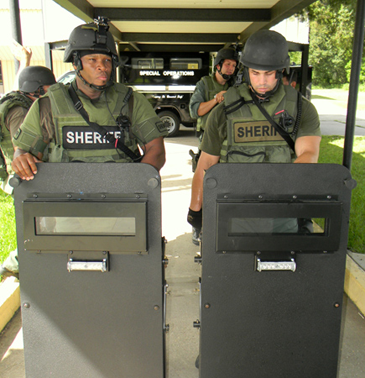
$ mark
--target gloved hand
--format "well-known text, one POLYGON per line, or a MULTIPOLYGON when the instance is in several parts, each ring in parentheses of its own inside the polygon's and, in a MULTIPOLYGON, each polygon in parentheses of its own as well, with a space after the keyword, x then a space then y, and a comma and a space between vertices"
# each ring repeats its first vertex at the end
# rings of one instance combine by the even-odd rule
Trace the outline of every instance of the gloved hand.
POLYGON ((313 233, 313 223, 311 219, 309 218, 298 218, 298 233, 301 234, 308 234, 313 233))
POLYGON ((193 227, 197 229, 201 229, 202 227, 202 209, 198 211, 194 211, 189 208, 189 210, 187 218, 188 223, 192 225, 193 227))

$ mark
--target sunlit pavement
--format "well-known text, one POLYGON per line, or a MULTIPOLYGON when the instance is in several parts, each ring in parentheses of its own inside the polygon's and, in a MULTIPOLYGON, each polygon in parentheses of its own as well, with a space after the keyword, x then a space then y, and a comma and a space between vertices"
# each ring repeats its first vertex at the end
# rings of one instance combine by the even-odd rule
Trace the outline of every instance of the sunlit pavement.
MULTIPOLYGON (((341 91, 335 92, 332 90, 325 90, 316 90, 312 91, 313 96, 312 101, 316 108, 320 117, 321 127, 321 131, 323 135, 337 135, 344 136, 345 132, 347 117, 347 92, 341 91)), ((365 110, 361 110, 365 108, 365 93, 360 93, 358 100, 358 109, 356 114, 355 131, 355 136, 365 136, 365 110)))

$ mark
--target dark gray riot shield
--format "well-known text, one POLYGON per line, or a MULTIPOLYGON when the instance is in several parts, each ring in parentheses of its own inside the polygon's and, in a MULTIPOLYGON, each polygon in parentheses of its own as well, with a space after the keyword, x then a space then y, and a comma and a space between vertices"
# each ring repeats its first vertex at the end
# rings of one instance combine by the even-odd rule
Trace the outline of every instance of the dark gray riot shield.
POLYGON ((292 164, 219 164, 207 170, 204 181, 200 335, 200 378, 240 377, 255 378, 289 377, 302 378, 314 377, 333 378, 337 375, 342 303, 351 190, 356 184, 345 167, 338 165, 292 164), (298 224, 314 219, 314 231, 309 234, 305 228, 298 229, 298 224))
POLYGON ((161 185, 159 173, 149 164, 82 164, 38 164, 38 173, 33 181, 20 183, 15 189, 15 200, 20 271, 21 304, 23 324, 25 365, 26 376, 31 378, 54 377, 165 378, 165 318, 163 242, 161 235, 161 185))

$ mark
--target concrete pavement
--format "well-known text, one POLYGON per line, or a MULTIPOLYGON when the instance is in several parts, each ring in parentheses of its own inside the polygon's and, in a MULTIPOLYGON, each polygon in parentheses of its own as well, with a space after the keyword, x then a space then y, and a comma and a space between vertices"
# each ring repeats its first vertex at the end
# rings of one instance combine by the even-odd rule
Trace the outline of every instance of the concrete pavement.
MULTIPOLYGON (((315 106, 320 117, 322 135, 337 135, 344 136, 345 132, 347 113, 347 101, 346 92, 340 90, 335 96, 331 96, 334 92, 331 90, 312 90, 312 102, 315 106), (342 100, 336 100, 336 98, 342 98, 342 100)), ((355 126, 355 136, 365 136, 365 110, 361 110, 357 110, 355 126)), ((365 98, 364 94, 362 92, 358 102, 360 109, 362 109, 365 98)))

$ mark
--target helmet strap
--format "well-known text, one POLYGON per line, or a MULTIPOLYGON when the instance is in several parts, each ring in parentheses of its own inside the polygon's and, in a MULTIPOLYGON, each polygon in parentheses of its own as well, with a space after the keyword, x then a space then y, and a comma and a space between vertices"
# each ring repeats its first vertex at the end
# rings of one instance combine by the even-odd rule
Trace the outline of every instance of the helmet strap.
POLYGON ((90 83, 85 80, 82 76, 79 70, 77 69, 76 68, 76 73, 77 75, 81 80, 84 84, 95 90, 102 91, 112 86, 114 82, 113 81, 111 78, 106 84, 102 86, 98 86, 90 83))
POLYGON ((231 80, 229 79, 234 75, 231 75, 223 74, 221 70, 222 70, 222 67, 224 60, 223 60, 217 64, 217 66, 219 65, 220 67, 221 68, 217 69, 217 71, 225 81, 231 80))
POLYGON ((222 74, 221 70, 218 71, 218 72, 222 77, 225 81, 228 81, 233 75, 222 74))

